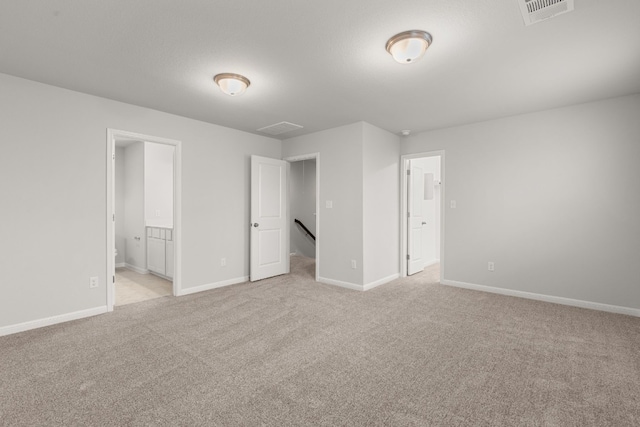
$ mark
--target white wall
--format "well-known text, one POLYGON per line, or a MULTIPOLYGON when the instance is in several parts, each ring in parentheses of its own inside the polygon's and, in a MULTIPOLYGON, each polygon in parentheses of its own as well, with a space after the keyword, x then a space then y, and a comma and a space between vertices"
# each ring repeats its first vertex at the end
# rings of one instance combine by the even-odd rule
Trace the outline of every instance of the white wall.
POLYGON ((0 127, 3 154, 0 158, 0 231, 3 241, 0 251, 0 268, 3 286, 0 301, 0 327, 93 309, 106 307, 106 174, 107 156, 106 129, 111 128, 174 139, 182 141, 182 287, 189 288, 248 276, 249 156, 253 154, 276 158, 281 158, 281 141, 152 110, 0 74, 0 113, 3 123, 0 127), (100 285, 94 289, 89 288, 89 276, 98 276, 100 285), (226 268, 217 261, 222 255, 227 257, 226 268))
POLYGON ((115 246, 118 251, 118 255, 115 259, 116 265, 121 265, 125 263, 126 250, 125 239, 126 234, 124 227, 125 214, 124 203, 125 180, 124 169, 124 147, 115 147, 115 154, 114 177, 114 199, 116 220, 115 221, 115 246))
POLYGON ((126 266, 140 272, 147 271, 146 252, 145 213, 145 142, 136 142, 124 148, 124 207, 125 257, 126 266))
POLYGON ((320 252, 319 257, 320 269, 319 274, 320 278, 361 286, 363 278, 362 267, 363 263, 362 242, 363 237, 362 220, 363 187, 362 137, 363 124, 362 122, 284 140, 282 144, 283 157, 287 157, 320 152, 320 205, 318 209, 321 221, 319 235, 320 252), (357 269, 351 269, 351 260, 356 260, 357 269), (326 201, 333 201, 333 208, 326 208, 326 201))
POLYGON ((310 159, 291 163, 290 174, 290 200, 291 230, 290 237, 291 251, 304 256, 312 258, 316 256, 315 241, 299 226, 292 221, 298 218, 309 230, 312 234, 316 235, 316 163, 315 159, 310 159))
POLYGON ((446 149, 446 170, 445 279, 500 288, 624 307, 640 309, 640 168, 640 94, 423 133, 405 139, 402 143, 403 154, 446 149), (487 272, 488 261, 495 261, 495 272, 487 272), (457 209, 449 209, 450 200, 457 200, 457 209))
POLYGON ((156 143, 144 142, 144 206, 145 224, 150 226, 173 227, 174 196, 174 146, 156 143))
POLYGON ((363 235, 364 271, 363 281, 365 286, 379 283, 397 277, 399 273, 399 234, 400 222, 399 213, 400 199, 399 195, 400 181, 400 144, 399 137, 369 124, 363 123, 363 235))

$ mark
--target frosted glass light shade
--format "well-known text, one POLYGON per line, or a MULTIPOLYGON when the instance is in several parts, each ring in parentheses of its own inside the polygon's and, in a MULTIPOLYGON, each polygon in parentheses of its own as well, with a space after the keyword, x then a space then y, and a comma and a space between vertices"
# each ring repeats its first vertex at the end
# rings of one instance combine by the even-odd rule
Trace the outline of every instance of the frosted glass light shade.
POLYGON ((418 30, 411 30, 396 35, 389 39, 386 45, 386 49, 398 63, 406 64, 414 62, 422 57, 432 42, 432 38, 430 34, 426 32, 418 30))
POLYGON ((250 81, 245 77, 237 74, 229 73, 223 73, 215 76, 214 80, 223 92, 231 96, 236 96, 241 94, 245 92, 247 88, 250 84, 250 81))

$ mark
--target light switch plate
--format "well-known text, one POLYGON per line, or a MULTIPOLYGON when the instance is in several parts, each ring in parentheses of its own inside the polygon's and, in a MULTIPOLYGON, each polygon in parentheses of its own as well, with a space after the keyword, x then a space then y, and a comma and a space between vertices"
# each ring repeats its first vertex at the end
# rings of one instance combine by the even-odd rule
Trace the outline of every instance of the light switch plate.
POLYGON ((327 200, 326 203, 326 208, 328 209, 333 207, 333 202, 331 200, 327 200))

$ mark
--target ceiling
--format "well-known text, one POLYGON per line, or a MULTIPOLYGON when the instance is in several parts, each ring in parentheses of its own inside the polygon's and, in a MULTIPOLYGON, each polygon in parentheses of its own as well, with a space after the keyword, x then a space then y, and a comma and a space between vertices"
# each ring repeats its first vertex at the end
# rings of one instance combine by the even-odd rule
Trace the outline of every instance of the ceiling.
POLYGON ((312 1, 290 0, 181 1, 169 0, 114 0, 102 1, 32 0, 0 2, 0 72, 258 134, 257 129, 285 120, 305 127, 279 136, 283 139, 363 120, 394 133, 409 128, 413 133, 633 93, 640 93, 640 0, 576 0, 574 11, 525 28, 517 0, 332 0, 312 1), (412 65, 397 64, 385 50, 385 41, 395 33, 418 28, 432 33, 434 41, 424 58, 412 65), (216 87, 211 78, 221 72, 239 73, 251 79, 251 87, 240 97, 228 97, 216 87))

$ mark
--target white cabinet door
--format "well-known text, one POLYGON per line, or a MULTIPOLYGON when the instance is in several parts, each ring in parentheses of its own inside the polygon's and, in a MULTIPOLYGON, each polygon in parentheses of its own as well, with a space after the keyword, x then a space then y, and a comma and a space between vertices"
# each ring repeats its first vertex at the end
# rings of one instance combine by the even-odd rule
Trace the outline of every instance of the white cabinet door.
POLYGON ((151 237, 147 237, 147 268, 151 271, 164 275, 165 275, 165 263, 166 257, 165 244, 165 240, 157 238, 151 237))
POLYGON ((173 278, 174 274, 174 242, 170 240, 166 240, 166 271, 165 275, 170 278, 173 278))

